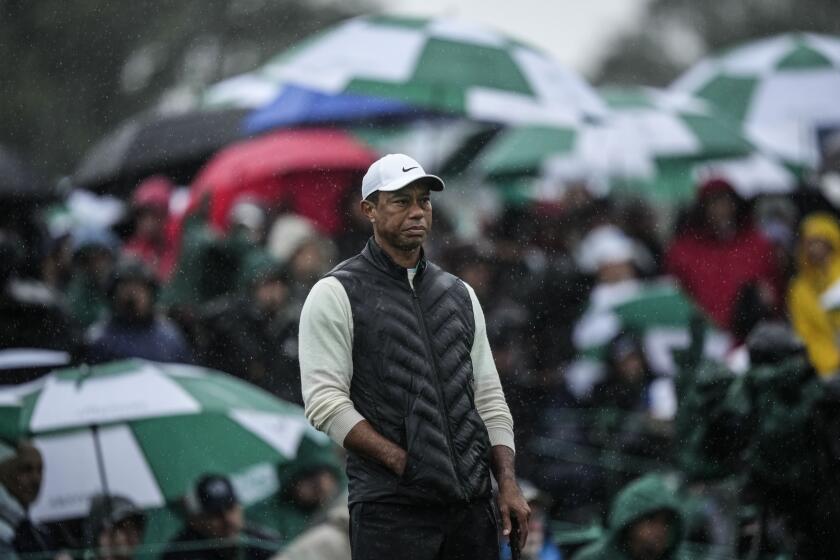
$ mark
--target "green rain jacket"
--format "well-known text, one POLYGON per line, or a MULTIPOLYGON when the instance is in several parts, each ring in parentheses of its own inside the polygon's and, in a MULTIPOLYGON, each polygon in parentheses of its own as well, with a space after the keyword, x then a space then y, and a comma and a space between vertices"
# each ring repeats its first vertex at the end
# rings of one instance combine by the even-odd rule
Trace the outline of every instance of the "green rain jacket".
POLYGON ((665 510, 673 513, 674 517, 669 548, 662 560, 679 559, 678 550, 683 538, 684 519, 674 493, 658 475, 647 475, 631 483, 620 492, 612 504, 609 520, 609 527, 602 538, 583 549, 575 555, 573 560, 633 560, 622 548, 622 536, 625 530, 638 520, 648 515, 665 510))

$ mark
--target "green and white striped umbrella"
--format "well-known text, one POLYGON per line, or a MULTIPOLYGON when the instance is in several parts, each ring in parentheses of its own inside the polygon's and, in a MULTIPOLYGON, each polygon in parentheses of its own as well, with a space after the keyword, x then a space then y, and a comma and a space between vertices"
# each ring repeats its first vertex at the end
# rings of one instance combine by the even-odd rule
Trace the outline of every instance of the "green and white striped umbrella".
POLYGON ((759 192, 788 192, 795 186, 795 179, 783 166, 760 154, 738 129, 719 115, 705 101, 682 94, 673 94, 650 88, 614 89, 602 91, 611 111, 604 124, 578 127, 526 126, 513 127, 501 134, 477 160, 478 168, 492 180, 503 181, 529 175, 545 179, 541 183, 592 178, 640 193, 656 201, 667 203, 681 202, 693 196, 698 180, 713 175, 729 178, 743 195, 751 196, 759 192))
POLYGON ((819 163, 818 134, 823 127, 836 128, 840 123, 840 37, 807 33, 791 33, 746 43, 701 61, 674 82, 670 89, 696 95, 707 100, 731 117, 744 124, 752 139, 782 159, 804 167, 814 168, 819 163))
POLYGON ((329 448, 328 439, 309 426, 300 409, 229 375, 198 367, 131 360, 87 368, 60 370, 51 374, 26 396, 15 395, 21 403, 18 424, 20 433, 31 436, 44 457, 45 467, 42 490, 32 509, 33 518, 43 521, 86 516, 91 496, 104 491, 126 496, 145 509, 163 508, 182 497, 190 484, 204 472, 220 472, 233 477, 240 499, 246 506, 261 501, 279 490, 278 467, 298 460, 303 449, 329 448))
MULTIPOLYGON (((620 332, 633 332, 642 338, 647 357, 654 372, 663 375, 673 375, 676 371, 675 352, 689 348, 691 322, 699 313, 697 307, 675 283, 669 280, 655 281, 629 281, 605 288, 596 288, 588 308, 575 326, 573 336, 574 345, 584 358, 599 361, 603 359, 606 346, 620 332)), ((712 329, 709 325, 706 353, 709 358, 721 359, 730 346, 729 336, 712 329)))
POLYGON ((499 122, 538 122, 568 124, 603 115, 605 107, 597 94, 579 77, 542 52, 480 25, 453 19, 425 19, 384 16, 365 16, 349 20, 312 37, 278 56, 253 73, 223 82, 206 92, 205 100, 216 104, 233 103, 237 97, 266 100, 272 83, 277 94, 285 82, 328 93, 350 93, 395 99, 420 107, 465 116, 477 120, 499 122))

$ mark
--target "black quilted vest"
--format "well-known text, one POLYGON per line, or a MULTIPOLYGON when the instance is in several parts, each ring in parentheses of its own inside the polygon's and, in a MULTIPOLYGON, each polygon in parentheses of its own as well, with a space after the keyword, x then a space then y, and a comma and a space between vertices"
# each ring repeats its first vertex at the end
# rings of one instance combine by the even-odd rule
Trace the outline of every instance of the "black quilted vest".
POLYGON ((490 496, 489 459, 490 446, 486 428, 475 408, 471 351, 475 330, 473 311, 468 291, 462 281, 421 257, 412 289, 405 269, 397 265, 371 238, 362 253, 341 264, 329 273, 343 285, 350 302, 353 320, 353 372, 350 395, 355 407, 379 433, 408 451, 406 471, 400 478, 378 463, 354 453, 348 452, 349 503, 372 501, 414 504, 452 504, 490 496))

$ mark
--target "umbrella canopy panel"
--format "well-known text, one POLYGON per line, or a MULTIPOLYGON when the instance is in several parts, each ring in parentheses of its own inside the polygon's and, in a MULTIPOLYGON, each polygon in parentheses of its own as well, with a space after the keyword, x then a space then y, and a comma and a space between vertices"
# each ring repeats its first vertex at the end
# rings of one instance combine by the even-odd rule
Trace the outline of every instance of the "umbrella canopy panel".
POLYGON ((280 131, 234 145, 220 152, 203 168, 191 186, 189 211, 197 209, 206 198, 210 201, 210 222, 221 229, 226 228, 230 210, 237 201, 243 198, 253 199, 268 207, 293 211, 313 221, 326 233, 337 233, 343 224, 341 205, 348 189, 358 187, 361 177, 378 154, 343 131, 327 129, 300 129, 280 131))
POLYGON ((730 179, 744 195, 753 195, 760 191, 787 192, 794 186, 795 178, 780 165, 761 155, 739 130, 720 115, 705 101, 682 94, 667 93, 650 88, 606 89, 604 95, 613 111, 604 123, 573 128, 538 126, 513 127, 501 133, 477 159, 476 166, 491 180, 509 184, 524 176, 542 177, 549 181, 569 179, 569 173, 575 173, 575 180, 596 180, 643 194, 654 200, 670 204, 692 198, 696 183, 704 176, 716 174, 730 179))
POLYGON ((598 96, 583 80, 543 53, 485 27, 454 19, 422 19, 385 16, 367 16, 352 19, 314 36, 276 57, 249 77, 241 76, 212 88, 205 98, 232 102, 235 91, 265 90, 265 84, 274 81, 278 93, 284 84, 295 84, 326 93, 344 93, 392 99, 414 106, 496 122, 538 122, 569 123, 604 115, 604 106, 598 96))
POLYGON ((368 124, 378 121, 403 121, 431 117, 434 113, 393 99, 345 93, 333 94, 316 91, 293 85, 286 85, 274 100, 248 115, 245 124, 246 131, 250 133, 258 133, 277 128, 309 124, 310 125, 361 122, 368 124))
POLYGON ((744 44, 699 62, 673 83, 670 89, 696 95, 709 101, 726 114, 744 124, 752 139, 776 155, 798 166, 814 168, 819 162, 819 137, 821 130, 840 128, 840 52, 840 37, 805 33, 781 35, 744 44))
POLYGON ((142 178, 155 173, 165 174, 178 183, 186 184, 211 154, 220 148, 242 137, 242 121, 247 113, 243 108, 226 110, 197 112, 173 116, 147 115, 127 121, 97 143, 87 152, 74 173, 73 180, 76 186, 99 192, 122 194, 130 192, 142 178))
MULTIPOLYGON (((613 337, 623 332, 635 333, 642 339, 647 357, 654 372, 661 375, 673 375, 677 373, 675 354, 688 348, 691 342, 690 338, 691 322, 701 314, 689 297, 670 281, 629 282, 615 288, 610 304, 590 306, 584 313, 574 329, 573 341, 584 359, 603 360, 607 345, 613 337)), ((732 344, 729 336, 714 329, 707 323, 707 343, 704 349, 706 356, 720 361, 732 344)))
POLYGON ((45 457, 44 484, 31 512, 37 520, 58 520, 86 515, 91 495, 106 491, 127 496, 144 508, 160 508, 181 497, 189 484, 204 472, 214 471, 236 476, 262 476, 263 482, 253 481, 243 498, 246 505, 266 498, 278 489, 277 467, 295 460, 305 439, 325 448, 330 446, 327 438, 310 427, 300 409, 230 376, 196 367, 133 360, 94 367, 61 370, 24 389, 18 388, 0 403, 0 420, 16 422, 18 435, 30 435, 45 457), (19 402, 19 412, 16 418, 10 408, 19 402), (102 469, 97 458, 98 449, 102 454, 102 469))

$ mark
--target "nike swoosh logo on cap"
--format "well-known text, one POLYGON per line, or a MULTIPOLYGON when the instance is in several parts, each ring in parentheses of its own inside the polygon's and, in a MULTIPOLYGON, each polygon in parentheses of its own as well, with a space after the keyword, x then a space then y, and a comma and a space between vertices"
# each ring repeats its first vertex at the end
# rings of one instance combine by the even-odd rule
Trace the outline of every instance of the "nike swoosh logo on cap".
POLYGON ((417 166, 413 166, 408 168, 402 167, 402 171, 404 172, 408 172, 409 171, 417 168, 417 166))

